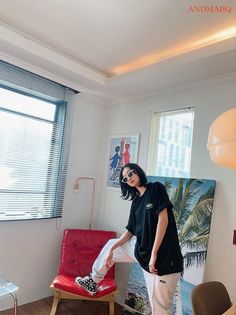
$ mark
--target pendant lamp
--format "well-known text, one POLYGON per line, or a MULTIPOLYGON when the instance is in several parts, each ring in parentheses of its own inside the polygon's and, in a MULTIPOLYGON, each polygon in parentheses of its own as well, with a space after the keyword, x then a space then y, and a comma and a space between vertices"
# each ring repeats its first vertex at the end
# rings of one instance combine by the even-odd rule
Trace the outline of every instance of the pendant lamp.
POLYGON ((231 109, 226 111, 216 118, 216 119, 212 124, 209 131, 207 147, 210 152, 210 156, 212 161, 216 164, 223 167, 236 169, 236 107, 231 108, 231 109))

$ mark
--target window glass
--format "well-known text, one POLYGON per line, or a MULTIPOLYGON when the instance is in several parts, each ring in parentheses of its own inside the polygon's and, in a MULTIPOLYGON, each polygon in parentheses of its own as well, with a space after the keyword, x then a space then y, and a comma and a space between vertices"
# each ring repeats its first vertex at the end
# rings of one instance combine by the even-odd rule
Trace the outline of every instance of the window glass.
POLYGON ((63 203, 65 182, 67 171, 68 155, 71 125, 74 92, 53 82, 8 64, 0 62, 0 78, 1 82, 0 93, 0 221, 61 217, 63 203), (33 85, 34 89, 28 89, 33 85))
POLYGON ((148 167, 148 174, 153 175, 177 177, 190 177, 190 172, 191 152, 193 128, 194 116, 194 112, 192 108, 190 109, 169 112, 157 113, 153 113, 152 118, 149 146, 148 167))
POLYGON ((0 88, 0 108, 3 108, 29 115, 45 119, 52 121, 54 120, 54 117, 56 105, 53 105, 47 102, 34 98, 19 93, 15 93, 12 91, 6 89, 0 88))

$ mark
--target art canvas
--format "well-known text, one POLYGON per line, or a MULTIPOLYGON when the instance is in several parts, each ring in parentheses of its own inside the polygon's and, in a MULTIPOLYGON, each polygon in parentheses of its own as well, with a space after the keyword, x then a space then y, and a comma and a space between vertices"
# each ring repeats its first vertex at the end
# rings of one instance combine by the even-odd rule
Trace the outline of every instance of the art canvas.
MULTIPOLYGON (((214 180, 189 178, 191 179, 165 177, 149 176, 148 179, 152 182, 158 181, 164 184, 166 188, 171 201, 174 206, 174 211, 182 253, 184 258, 184 272, 181 278, 179 287, 176 291, 173 309, 175 315, 192 315, 191 301, 190 298, 192 289, 197 285, 203 281, 205 263, 206 259, 211 220, 216 182, 214 180)), ((141 268, 138 264, 132 264, 129 279, 124 309, 124 315, 138 314, 151 315, 151 309, 149 304, 148 297, 143 274, 141 268)))
POLYGON ((119 177, 120 171, 123 165, 130 162, 137 163, 138 150, 139 140, 139 135, 124 135, 122 136, 112 136, 110 141, 109 158, 108 168, 107 181, 107 187, 115 189, 120 189, 119 181, 119 177))

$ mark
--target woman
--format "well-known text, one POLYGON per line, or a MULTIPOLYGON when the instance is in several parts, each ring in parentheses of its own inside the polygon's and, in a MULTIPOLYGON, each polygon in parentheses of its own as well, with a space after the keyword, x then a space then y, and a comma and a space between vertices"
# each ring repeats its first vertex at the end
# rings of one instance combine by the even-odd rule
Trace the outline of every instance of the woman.
POLYGON ((121 197, 126 200, 132 200, 131 208, 128 223, 126 227, 127 231, 123 233, 119 239, 111 240, 105 245, 95 262, 93 266, 91 275, 84 278, 78 277, 74 280, 92 294, 96 294, 96 289, 97 285, 104 277, 109 268, 116 262, 138 262, 142 267, 147 287, 148 293, 153 315, 163 315, 172 314, 172 304, 175 289, 181 273, 183 270, 183 260, 179 244, 175 220, 172 210, 173 206, 168 197, 165 187, 160 182, 152 183, 147 183, 147 178, 144 172, 139 165, 132 163, 128 163, 122 167, 120 174, 121 197), (136 239, 132 238, 136 235, 136 239))

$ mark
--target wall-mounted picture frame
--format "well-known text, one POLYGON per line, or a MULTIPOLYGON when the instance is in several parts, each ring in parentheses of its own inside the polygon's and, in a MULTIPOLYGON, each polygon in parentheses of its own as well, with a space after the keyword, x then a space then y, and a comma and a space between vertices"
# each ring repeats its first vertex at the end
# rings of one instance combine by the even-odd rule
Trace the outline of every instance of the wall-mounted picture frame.
POLYGON ((119 181, 119 177, 120 171, 123 165, 130 162, 137 163, 138 156, 139 142, 139 133, 134 135, 119 135, 111 136, 110 140, 109 149, 108 171, 107 176, 107 188, 114 189, 120 189, 119 181))

